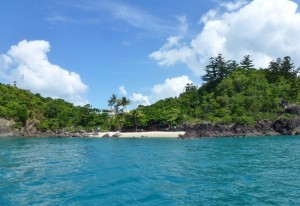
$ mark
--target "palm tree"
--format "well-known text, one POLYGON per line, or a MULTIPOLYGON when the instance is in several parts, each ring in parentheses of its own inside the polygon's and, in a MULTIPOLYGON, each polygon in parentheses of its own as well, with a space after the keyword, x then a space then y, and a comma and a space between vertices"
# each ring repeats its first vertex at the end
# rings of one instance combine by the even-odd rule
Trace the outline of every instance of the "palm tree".
POLYGON ((118 114, 119 112, 119 106, 117 96, 114 94, 113 94, 108 101, 108 106, 114 109, 115 114, 118 114))
POLYGON ((131 103, 130 99, 125 98, 127 97, 122 97, 120 101, 120 104, 123 108, 123 112, 126 112, 126 107, 131 103))
POLYGON ((115 94, 113 94, 108 101, 108 106, 112 108, 113 108, 115 115, 113 118, 115 118, 118 124, 118 127, 119 131, 121 130, 122 126, 122 119, 124 118, 122 114, 126 109, 126 105, 127 107, 130 103, 130 100, 125 97, 123 97, 120 99, 119 100, 115 94), (120 107, 121 106, 124 108, 120 109, 120 107))
POLYGON ((114 106, 117 100, 117 96, 114 94, 113 94, 108 101, 108 105, 111 107, 114 106))
POLYGON ((142 115, 141 114, 140 110, 136 109, 132 111, 132 116, 134 117, 134 121, 136 133, 138 130, 138 120, 137 122, 138 118, 142 115))

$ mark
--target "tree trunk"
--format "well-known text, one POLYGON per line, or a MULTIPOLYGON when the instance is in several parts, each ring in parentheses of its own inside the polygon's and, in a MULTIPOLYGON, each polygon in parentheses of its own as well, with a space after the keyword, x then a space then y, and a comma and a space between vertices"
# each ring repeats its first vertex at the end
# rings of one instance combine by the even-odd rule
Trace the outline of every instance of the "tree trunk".
POLYGON ((135 121, 136 133, 138 131, 137 122, 137 121, 135 116, 135 121))

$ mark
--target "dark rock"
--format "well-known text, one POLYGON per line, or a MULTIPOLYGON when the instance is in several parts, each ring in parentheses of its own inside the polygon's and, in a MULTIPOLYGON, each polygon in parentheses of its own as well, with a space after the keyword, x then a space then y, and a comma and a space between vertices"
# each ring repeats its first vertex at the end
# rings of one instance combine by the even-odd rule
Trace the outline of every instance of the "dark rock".
POLYGON ((101 137, 105 138, 109 138, 110 137, 108 133, 107 133, 101 137))
POLYGON ((178 139, 184 139, 184 135, 180 134, 178 135, 178 139))
POLYGON ((299 132, 297 132, 297 131, 300 126, 300 119, 298 116, 297 118, 291 119, 279 119, 274 122, 272 126, 273 129, 277 132, 283 135, 292 135, 299 132))
POLYGON ((284 108, 285 108, 285 112, 291 114, 300 115, 300 105, 285 105, 284 108))
POLYGON ((272 127, 272 123, 267 120, 265 120, 261 122, 257 122, 254 126, 234 125, 226 125, 220 124, 206 123, 195 125, 190 126, 186 126, 186 132, 184 136, 183 135, 184 138, 199 137, 232 137, 253 136, 268 136, 279 135, 279 133, 275 131, 272 127))
POLYGON ((112 137, 120 137, 120 134, 118 133, 116 133, 111 136, 112 137))
POLYGON ((300 135, 300 126, 299 126, 294 129, 293 130, 291 134, 294 135, 300 135))

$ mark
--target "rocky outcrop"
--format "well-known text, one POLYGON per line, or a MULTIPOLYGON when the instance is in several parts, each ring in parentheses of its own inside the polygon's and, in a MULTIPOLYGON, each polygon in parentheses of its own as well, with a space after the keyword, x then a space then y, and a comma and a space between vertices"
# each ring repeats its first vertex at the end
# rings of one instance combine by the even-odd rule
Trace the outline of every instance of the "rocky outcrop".
POLYGON ((18 129, 14 128, 15 122, 11 120, 7 120, 2 118, 0 118, 0 137, 9 137, 16 136, 14 137, 20 136, 39 137, 87 137, 91 134, 87 133, 73 133, 61 131, 47 131, 43 132, 37 130, 36 123, 32 121, 27 121, 25 127, 18 129))
POLYGON ((253 126, 230 125, 214 124, 210 123, 200 124, 190 126, 186 126, 186 132, 183 138, 202 137, 231 137, 254 136, 266 136, 289 135, 300 135, 300 117, 297 117, 293 119, 285 119, 281 118, 273 122, 267 120, 257 123, 253 126))
POLYGON ((293 114, 299 116, 300 114, 300 105, 292 104, 288 104, 288 103, 283 101, 282 103, 281 101, 281 106, 285 109, 285 113, 293 114))
POLYGON ((274 122, 272 126, 274 130, 282 135, 300 135, 300 117, 296 117, 298 118, 290 119, 279 119, 274 122))
POLYGON ((280 135, 280 133, 279 133, 273 129, 272 124, 272 123, 267 120, 261 122, 257 122, 254 126, 250 126, 234 125, 235 124, 229 125, 217 124, 209 123, 199 124, 190 126, 186 126, 186 132, 184 136, 183 135, 184 138, 199 137, 232 137, 253 136, 267 136, 280 135))
POLYGON ((292 119, 280 118, 272 122, 265 120, 261 122, 257 122, 254 126, 230 125, 207 123, 186 126, 185 128, 186 134, 180 138, 203 137, 228 137, 251 136, 265 136, 288 135, 300 135, 300 105, 294 105, 285 103, 287 102, 282 102, 281 105, 285 110, 285 114, 291 114, 296 116, 292 119))
POLYGON ((13 128, 13 127, 15 123, 16 122, 8 120, 1 118, 0 119, 0 136, 4 137, 7 136, 16 136, 20 135, 19 131, 18 130, 13 128))

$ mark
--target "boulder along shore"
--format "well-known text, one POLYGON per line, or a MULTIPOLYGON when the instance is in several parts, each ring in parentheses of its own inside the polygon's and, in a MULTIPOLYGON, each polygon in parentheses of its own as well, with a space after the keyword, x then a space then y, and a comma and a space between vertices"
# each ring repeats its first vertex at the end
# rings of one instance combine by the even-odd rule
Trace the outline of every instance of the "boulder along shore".
POLYGON ((24 128, 20 129, 15 129, 13 126, 15 122, 3 119, 0 119, 0 136, 4 137, 11 136, 19 136, 42 137, 88 137, 109 138, 113 137, 124 138, 136 138, 151 137, 156 138, 160 137, 164 138, 168 137, 175 138, 190 138, 213 137, 232 137, 255 136, 267 136, 290 135, 300 135, 300 117, 298 116, 293 119, 278 119, 273 122, 266 120, 259 122, 252 126, 247 126, 231 124, 229 125, 220 124, 206 123, 191 125, 186 125, 181 129, 184 131, 171 132, 173 131, 156 131, 134 132, 92 132, 94 133, 86 132, 80 132, 74 133, 62 131, 58 131, 54 132, 52 131, 42 132, 37 130, 33 127, 24 128))
POLYGON ((295 117, 290 119, 284 118, 279 118, 272 122, 268 120, 257 122, 252 126, 239 125, 233 124, 228 125, 220 124, 207 123, 191 125, 187 125, 185 128, 186 133, 181 137, 184 138, 211 137, 232 137, 255 136, 268 136, 291 135, 300 135, 300 105, 291 105, 285 104, 287 105, 283 105, 286 113, 287 114, 295 115, 295 117))

